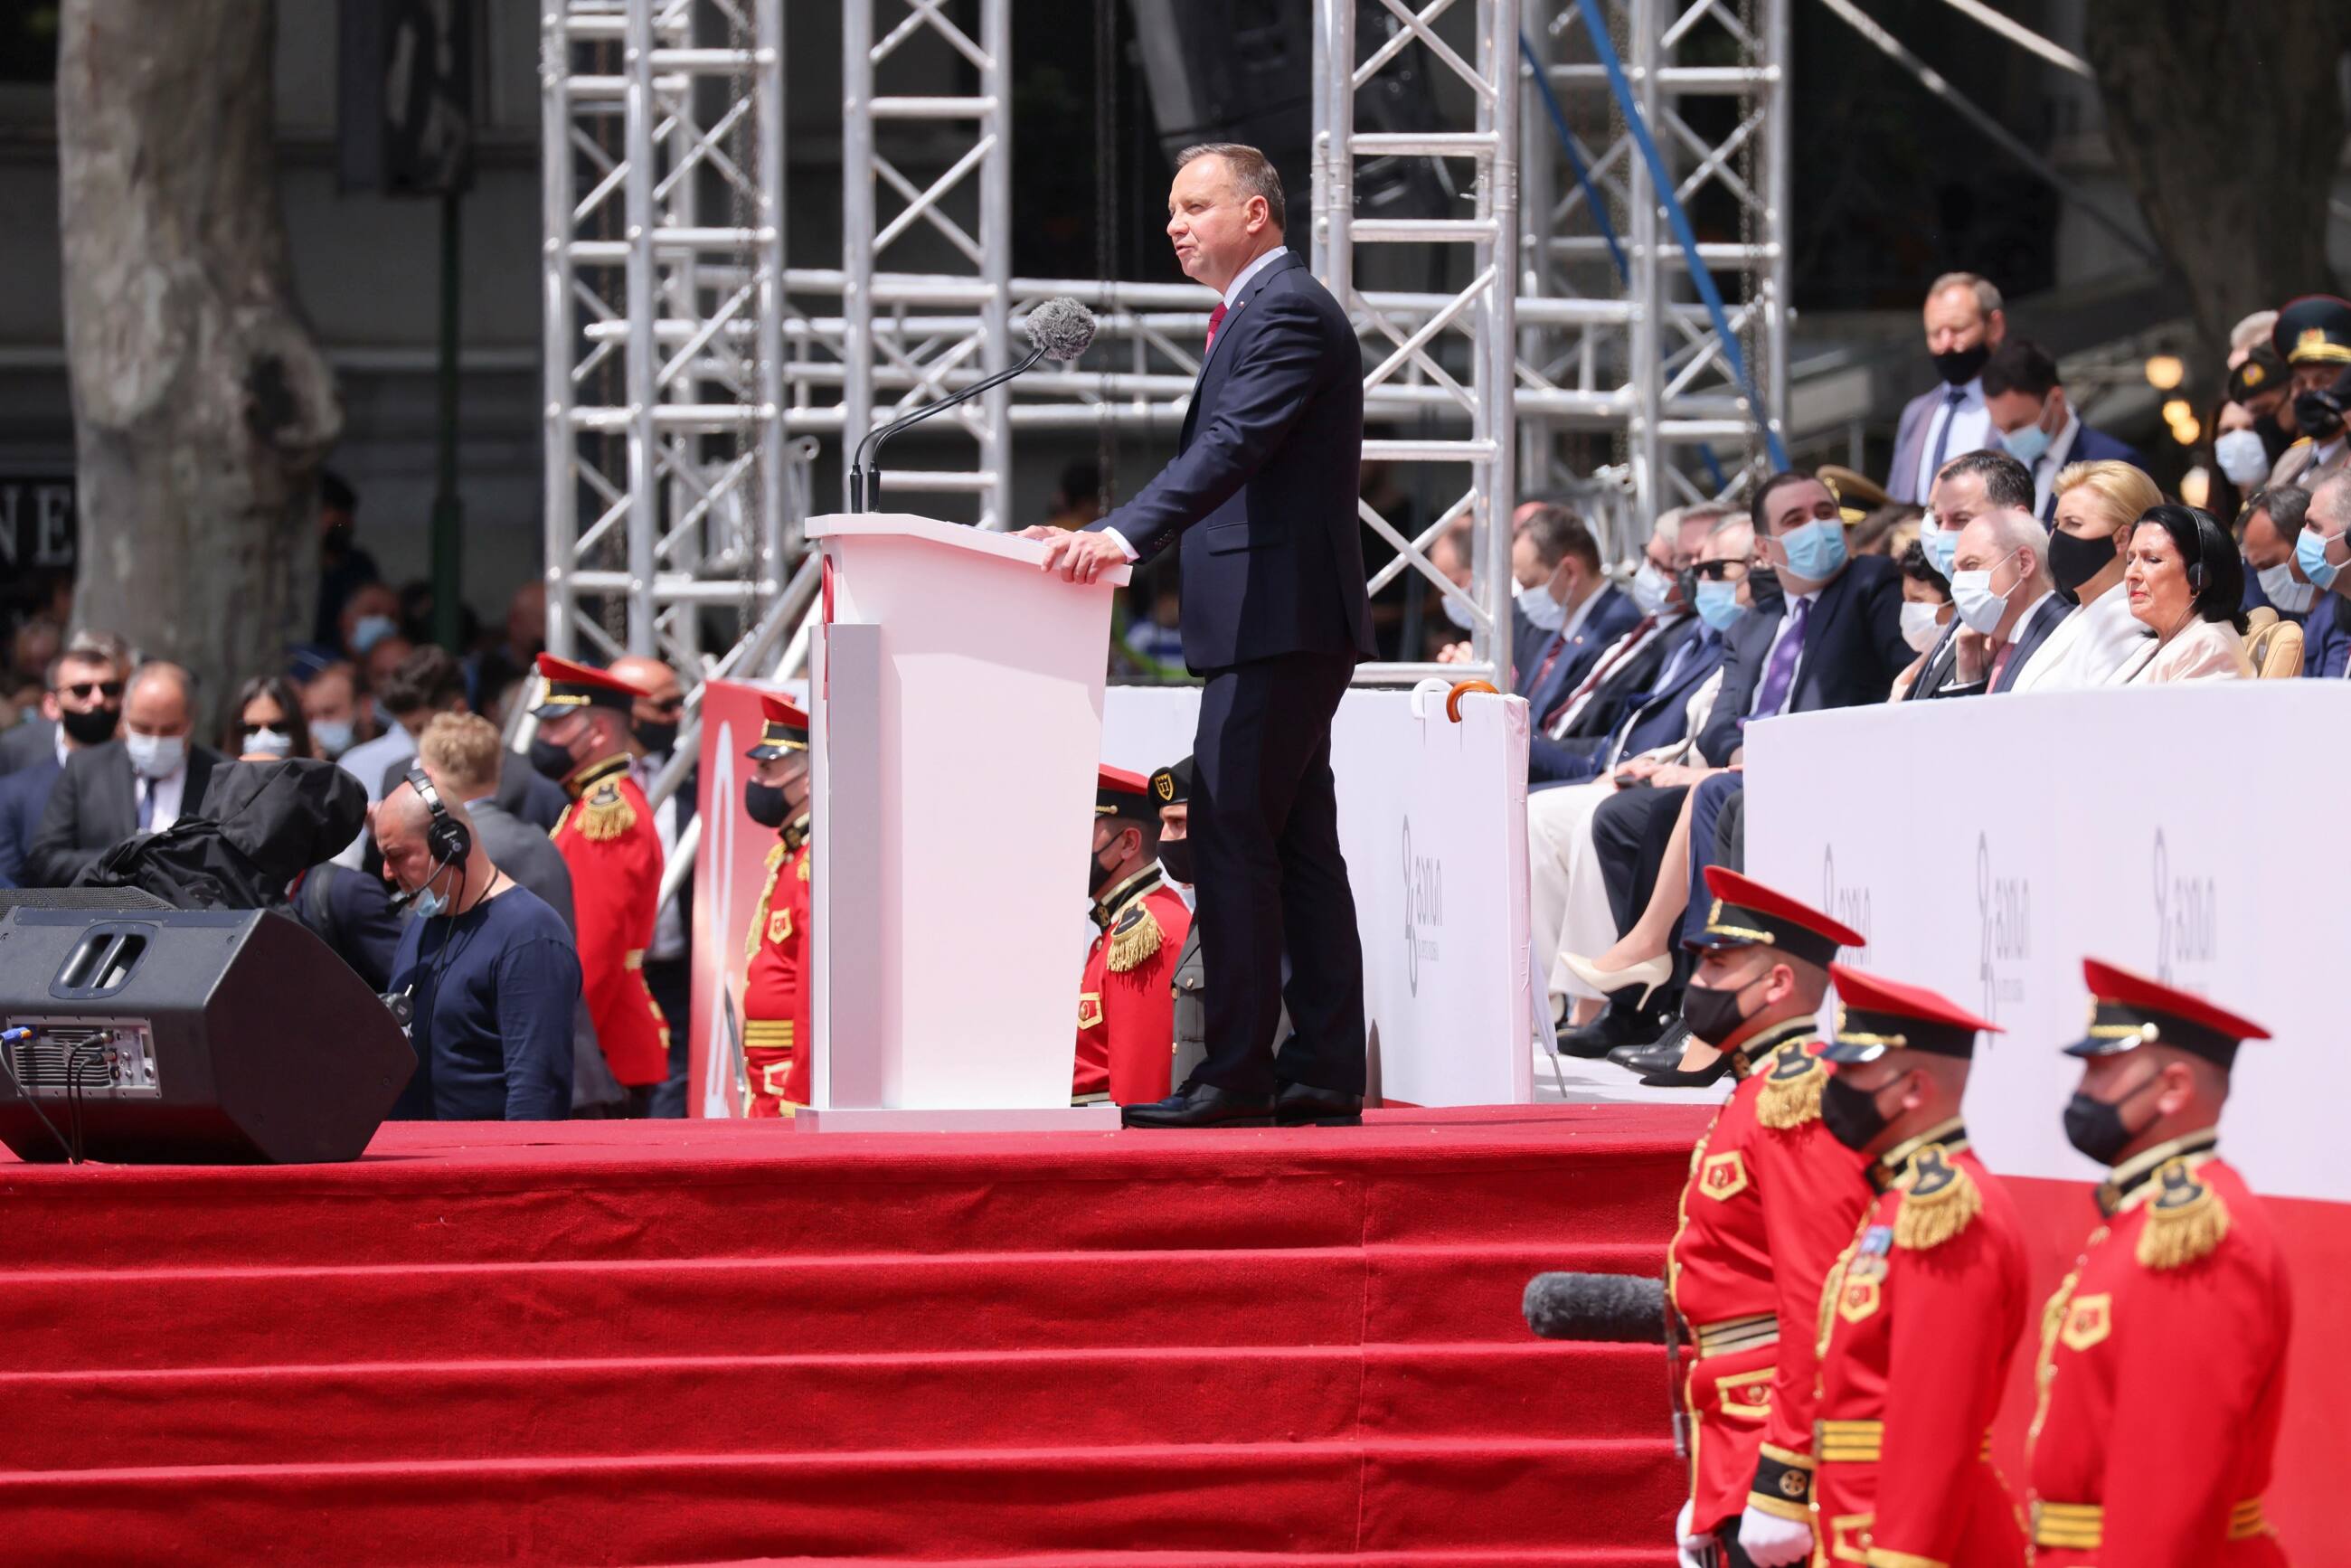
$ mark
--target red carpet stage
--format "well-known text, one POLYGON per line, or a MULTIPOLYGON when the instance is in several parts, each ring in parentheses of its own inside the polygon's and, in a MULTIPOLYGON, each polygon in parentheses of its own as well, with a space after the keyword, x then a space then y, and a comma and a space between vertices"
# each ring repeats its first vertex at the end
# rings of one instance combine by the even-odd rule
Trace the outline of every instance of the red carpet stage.
POLYGON ((1546 1267, 1657 1271, 1702 1110, 1550 1107, 1375 1113, 1364 1130, 1087 1135, 817 1135, 732 1123, 390 1126, 358 1166, 266 1169, 0 1167, 8 1262, 0 1279, 3 1558, 45 1563, 678 1563, 798 1556, 935 1563, 1665 1565, 1680 1480, 1667 1437, 1663 1353, 1536 1343, 1518 1316, 1525 1280, 1546 1267))

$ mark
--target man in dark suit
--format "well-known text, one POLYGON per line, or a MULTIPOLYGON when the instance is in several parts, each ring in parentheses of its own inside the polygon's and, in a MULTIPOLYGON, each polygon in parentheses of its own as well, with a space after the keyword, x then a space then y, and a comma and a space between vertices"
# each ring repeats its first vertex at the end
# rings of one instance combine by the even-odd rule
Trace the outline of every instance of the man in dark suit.
POLYGON ((49 665, 43 707, 47 716, 37 733, 30 724, 9 733, 10 742, 38 741, 18 747, 26 754, 14 768, 0 775, 0 888, 27 885, 30 850, 56 781, 62 776, 65 761, 76 751, 113 739, 119 726, 129 656, 118 639, 103 633, 86 632, 77 635, 49 665))
MULTIPOLYGON (((1720 690, 1697 745, 1706 765, 1659 769, 1646 787, 1614 795, 1594 815, 1592 837, 1621 930, 1629 929, 1648 902, 1688 789, 1704 790, 1692 811, 1688 862, 1695 877, 1712 861, 1718 812, 1740 779, 1715 772, 1741 762, 1747 727, 1785 714, 1882 702, 1914 655, 1901 632, 1899 570, 1888 557, 1848 557, 1838 503, 1824 485, 1806 472, 1792 469, 1766 479, 1751 502, 1759 565, 1775 573, 1785 598, 1779 613, 1749 613, 1729 633, 1720 690)), ((1596 1023, 1561 1037, 1562 1049, 1592 1057, 1656 1035, 1626 1008, 1612 1007, 1596 1023)))
POLYGON ((2136 448, 2084 423, 2064 394, 2054 359, 2032 340, 2012 335, 2004 340, 1985 363, 1980 378, 1994 435, 2002 449, 2026 465, 2035 488, 2032 512, 2046 525, 2054 521, 2056 476, 2069 464, 2106 460, 2120 461, 2147 472, 2147 459, 2136 448))
POLYGON ((1374 653, 1356 509, 1363 434, 1362 354, 1345 311, 1283 242, 1284 203, 1278 174, 1257 149, 1222 143, 1185 151, 1171 187, 1169 233, 1184 271, 1223 297, 1211 316, 1205 361, 1175 459, 1127 504, 1080 533, 1032 528, 1023 535, 1046 544, 1046 568, 1078 580, 1181 543, 1183 643, 1187 666, 1204 677, 1189 821, 1207 975, 1207 1059, 1191 1082, 1164 1103, 1123 1108, 1129 1126, 1350 1123, 1359 1118, 1366 1071, 1360 939, 1338 833, 1330 726, 1357 663, 1374 653), (1295 1031, 1275 1063, 1273 1037, 1286 998, 1295 1031))
POLYGON ((1947 458, 1991 445, 1992 434, 1979 373, 2005 336, 2006 325, 2000 289, 1974 273, 1953 273, 1938 277, 1930 287, 1923 315, 1927 348, 1942 384, 1912 399, 1901 412, 1886 490, 1896 503, 1915 503, 1926 495, 1947 458))
POLYGON ((219 754, 193 742, 192 684, 185 670, 159 661, 143 665, 129 679, 123 701, 123 737, 73 753, 51 793, 27 857, 27 886, 66 887, 116 843, 135 834, 162 831, 182 817, 197 814, 219 754))
MULTIPOLYGON (((1949 549, 1937 550, 1933 538, 1922 532, 1922 542, 1939 573, 1955 572, 1958 540, 1975 518, 1995 508, 2030 510, 2033 498, 2032 482, 2025 465, 2005 452, 1986 449, 1967 453, 1948 461, 1936 476, 1929 498, 1933 519, 1940 522, 1949 549)), ((1901 695, 1907 702, 1941 690, 1950 680, 1958 653, 1958 638, 1965 625, 1955 614, 1937 642, 1928 650, 1920 672, 1901 695)))
POLYGON ((1559 717, 1561 708, 1589 677, 1601 655, 1643 617, 1630 597, 1606 580, 1596 538, 1571 508, 1544 503, 1513 543, 1513 572, 1522 586, 1517 609, 1546 632, 1514 674, 1511 690, 1526 698, 1537 727, 1559 717))
POLYGON ((2007 693, 2071 609, 2058 591, 2049 566, 2049 533, 2032 515, 2015 507, 1995 507, 1972 519, 1959 539, 1952 586, 1956 625, 1962 628, 1951 641, 1955 655, 1945 682, 1922 695, 1933 698, 2007 693))

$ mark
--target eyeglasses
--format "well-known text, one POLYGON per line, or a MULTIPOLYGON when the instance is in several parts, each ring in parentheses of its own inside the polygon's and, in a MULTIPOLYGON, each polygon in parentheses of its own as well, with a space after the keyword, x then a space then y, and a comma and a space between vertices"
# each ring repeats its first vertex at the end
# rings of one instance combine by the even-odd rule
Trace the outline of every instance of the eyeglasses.
POLYGON ((651 709, 656 713, 666 714, 681 712, 684 705, 684 698, 680 695, 667 698, 650 698, 644 699, 651 709))
POLYGON ((1710 580, 1741 580, 1746 571, 1745 563, 1725 559, 1697 563, 1691 569, 1699 578, 1710 580))
POLYGON ((94 697, 119 698, 124 694, 126 683, 119 681, 73 683, 62 684, 55 689, 57 695, 68 695, 86 701, 94 697))

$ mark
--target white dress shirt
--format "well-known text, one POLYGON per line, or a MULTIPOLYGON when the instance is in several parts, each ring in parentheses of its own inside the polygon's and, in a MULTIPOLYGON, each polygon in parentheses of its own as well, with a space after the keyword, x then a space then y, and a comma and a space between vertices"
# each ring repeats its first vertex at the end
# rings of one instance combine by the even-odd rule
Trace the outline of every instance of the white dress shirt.
POLYGON ((1938 432, 1949 423, 1949 437, 1941 443, 1943 461, 1991 444, 1991 425, 1980 379, 1973 379, 1959 389, 1963 397, 1955 408, 1948 402, 1949 387, 1936 393, 1936 402, 1922 435, 1916 494, 1923 500, 1929 496, 1937 470, 1935 460, 1938 432))
MULTIPOLYGON (((683 956, 687 949, 684 920, 678 907, 680 900, 674 897, 659 905, 654 934, 645 955, 649 961, 666 961, 683 956)), ((665 879, 667 867, 676 850, 678 801, 674 792, 654 807, 657 833, 662 846, 665 879)), ((670 754, 665 752, 632 759, 631 773, 649 798, 655 779, 670 761, 670 754)))
POLYGON ((2095 599, 2075 607, 2053 630, 2012 684, 2011 693, 2077 689, 2108 684, 2117 670, 2146 648, 2152 635, 2129 610, 2127 593, 2119 580, 2095 599))
MULTIPOLYGON (((1243 289, 1259 274, 1289 253, 1286 245, 1277 245, 1245 266, 1233 278, 1221 296, 1221 304, 1229 316, 1243 289)), ((1117 529, 1106 527, 1099 530, 1117 544, 1130 561, 1139 559, 1139 553, 1117 529)), ((1207 355, 1204 352, 1202 369, 1205 374, 1207 355)), ((1219 335, 1225 329, 1221 322, 1217 329, 1219 335)))
POLYGON ((135 804, 152 801, 152 816, 144 831, 160 833, 172 826, 183 812, 188 772, 184 760, 178 769, 162 779, 151 780, 134 770, 135 804))

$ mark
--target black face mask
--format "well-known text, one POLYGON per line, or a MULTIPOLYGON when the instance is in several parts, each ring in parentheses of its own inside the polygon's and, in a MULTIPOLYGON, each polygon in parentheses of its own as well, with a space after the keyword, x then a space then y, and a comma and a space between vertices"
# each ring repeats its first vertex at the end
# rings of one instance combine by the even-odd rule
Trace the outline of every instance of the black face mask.
POLYGON ((1163 839, 1158 847, 1158 858, 1168 878, 1177 883, 1189 885, 1195 881, 1190 841, 1186 838, 1172 840, 1163 839))
POLYGON ((101 706, 85 711, 62 710, 59 723, 66 735, 78 746, 92 746, 105 743, 114 738, 120 717, 119 711, 101 706))
POLYGON ((1784 609, 1786 595, 1776 570, 1766 567, 1751 567, 1747 577, 1750 593, 1751 606, 1756 612, 1776 618, 1784 609))
POLYGON ((1878 1109, 1878 1098, 1891 1083, 1881 1084, 1876 1092, 1865 1091, 1852 1084, 1842 1072, 1832 1073, 1823 1087, 1821 1115, 1824 1126, 1841 1145, 1857 1153, 1865 1149, 1884 1132, 1892 1118, 1878 1109))
POLYGON ((783 789, 779 787, 764 785, 755 780, 747 781, 745 792, 745 807, 747 813, 756 824, 770 830, 781 830, 788 819, 788 806, 783 789))
POLYGON ((2094 538, 2081 538, 2060 529, 2049 536, 2049 559, 2053 576, 2067 595, 2074 595, 2088 581, 2117 559, 2115 536, 2094 538))
POLYGON ((1697 602, 1698 574, 1694 569, 1685 569, 1675 576, 1680 606, 1686 610, 1693 609, 1697 602))
POLYGON ((674 747, 680 727, 679 722, 635 721, 632 727, 632 737, 651 754, 666 754, 674 747))
POLYGON ((1946 384, 1954 387, 1962 386, 1975 378, 1989 359, 1991 350, 1982 343, 1970 349, 1949 350, 1931 356, 1938 373, 1946 384))
POLYGON ((1694 980, 1685 986, 1681 1016, 1699 1041, 1719 1049, 1750 1016, 1740 1005, 1739 997, 1745 986, 1721 988, 1700 985, 1694 980))
POLYGON ((559 783, 572 772, 576 765, 569 748, 540 738, 534 738, 528 747, 528 758, 533 768, 544 777, 559 783))
POLYGON ((2063 1113, 2063 1124, 2069 1143, 2081 1153, 2100 1165, 2115 1165, 2124 1150, 2144 1129, 2129 1128, 2120 1108, 2156 1080, 2150 1077, 2109 1103, 2078 1091, 2072 1096, 2063 1113))
MULTIPOLYGON (((1111 868, 1103 863, 1101 857, 1103 851, 1112 846, 1106 844, 1101 849, 1090 850, 1089 869, 1089 895, 1098 897, 1109 881, 1112 874, 1111 868)), ((1111 843, 1115 845, 1116 840, 1114 836, 1111 843)))
POLYGON ((2343 426, 2344 408, 2330 391, 2316 390, 2302 392, 2294 397, 2293 406, 2295 422, 2304 434, 2315 440, 2324 441, 2333 436, 2343 426))

